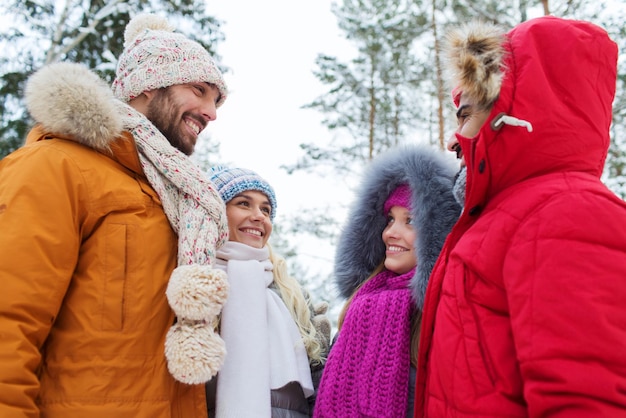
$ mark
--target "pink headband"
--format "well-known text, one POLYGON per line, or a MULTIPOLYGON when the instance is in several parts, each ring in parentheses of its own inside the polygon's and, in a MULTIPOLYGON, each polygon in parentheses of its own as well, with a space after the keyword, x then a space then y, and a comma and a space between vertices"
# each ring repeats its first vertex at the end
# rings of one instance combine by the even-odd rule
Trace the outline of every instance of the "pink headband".
POLYGON ((391 207, 396 206, 400 206, 410 210, 411 208, 411 190, 407 184, 401 184, 395 188, 389 196, 385 202, 384 207, 384 215, 388 214, 391 207))

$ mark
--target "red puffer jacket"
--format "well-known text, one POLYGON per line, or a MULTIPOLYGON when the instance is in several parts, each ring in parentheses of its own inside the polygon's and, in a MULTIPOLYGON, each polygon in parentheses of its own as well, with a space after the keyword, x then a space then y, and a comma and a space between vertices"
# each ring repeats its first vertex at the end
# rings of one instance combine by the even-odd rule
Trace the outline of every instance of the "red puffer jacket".
POLYGON ((626 416, 626 209, 626 205, 599 181, 609 145, 609 130, 616 80, 617 47, 604 31, 588 23, 545 17, 523 23, 507 34, 506 70, 499 97, 477 138, 460 140, 468 166, 466 208, 447 240, 432 275, 425 302, 416 387, 416 417, 569 417, 626 416), (492 129, 489 122, 501 112, 532 123, 532 133, 523 127, 505 125, 499 130, 492 129))

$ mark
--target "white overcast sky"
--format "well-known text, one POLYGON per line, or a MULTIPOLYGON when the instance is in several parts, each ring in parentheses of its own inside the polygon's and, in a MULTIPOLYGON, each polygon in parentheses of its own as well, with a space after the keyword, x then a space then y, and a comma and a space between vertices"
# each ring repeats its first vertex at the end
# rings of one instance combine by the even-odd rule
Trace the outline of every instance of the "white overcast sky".
MULTIPOLYGON (((313 75, 316 57, 320 53, 336 56, 346 61, 351 58, 351 45, 341 37, 336 18, 331 11, 331 0, 207 0, 207 13, 223 21, 222 29, 227 39, 217 47, 223 63, 231 69, 225 76, 230 92, 228 99, 218 111, 218 119, 207 128, 207 133, 221 143, 221 155, 225 163, 253 169, 270 182, 276 191, 278 203, 277 222, 284 216, 293 214, 303 207, 324 207, 334 199, 342 199, 345 205, 351 198, 344 182, 331 178, 323 179, 311 174, 302 173, 290 176, 278 168, 283 164, 293 164, 301 154, 298 144, 305 142, 327 141, 331 134, 320 123, 322 116, 318 111, 300 108, 324 93, 326 88, 313 75)), ((300 261, 306 264, 313 263, 319 266, 321 271, 330 271, 333 248, 302 249, 300 261)))
MULTIPOLYGON (((349 52, 349 43, 340 36, 335 17, 330 10, 331 0, 267 0, 261 1, 239 0, 208 0, 207 5, 208 13, 223 21, 222 29, 227 39, 217 47, 223 62, 231 71, 225 75, 230 94, 225 104, 218 111, 218 120, 209 126, 208 132, 221 143, 222 156, 236 164, 251 168, 268 177, 284 177, 284 173, 278 166, 295 162, 300 153, 298 145, 303 142, 313 142, 321 136, 325 139, 331 135, 320 123, 322 116, 318 111, 300 108, 325 92, 326 88, 314 77, 315 59, 319 53, 340 56, 349 52)), ((288 191, 277 190, 281 195, 288 191)))

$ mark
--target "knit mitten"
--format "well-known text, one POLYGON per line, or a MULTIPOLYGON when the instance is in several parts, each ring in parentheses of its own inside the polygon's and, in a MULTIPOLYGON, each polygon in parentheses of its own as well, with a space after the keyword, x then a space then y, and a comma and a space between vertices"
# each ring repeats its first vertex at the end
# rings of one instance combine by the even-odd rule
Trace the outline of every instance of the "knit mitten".
POLYGON ((223 363, 226 352, 224 341, 215 331, 218 323, 218 318, 228 293, 228 284, 226 272, 208 266, 193 264, 176 267, 171 275, 166 292, 167 299, 177 318, 166 336, 165 351, 169 371, 178 381, 189 384, 198 384, 205 383, 217 374, 223 363))
POLYGON ((330 305, 326 302, 321 302, 313 305, 313 312, 314 314, 311 320, 317 332, 317 339, 320 345, 322 358, 326 359, 328 355, 330 344, 331 324, 326 314, 330 305))

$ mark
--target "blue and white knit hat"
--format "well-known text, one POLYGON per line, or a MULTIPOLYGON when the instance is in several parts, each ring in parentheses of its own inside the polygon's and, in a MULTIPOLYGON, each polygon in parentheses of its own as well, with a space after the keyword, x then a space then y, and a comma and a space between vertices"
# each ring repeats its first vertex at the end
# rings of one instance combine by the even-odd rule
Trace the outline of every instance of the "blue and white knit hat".
POLYGON ((223 166, 215 166, 211 168, 210 179, 215 185, 225 204, 241 193, 248 190, 254 190, 262 192, 268 197, 271 207, 271 219, 273 222, 276 212, 277 203, 273 188, 269 183, 255 172, 251 170, 243 168, 234 168, 223 166))
POLYGON ((198 82, 205 82, 215 85, 220 93, 220 98, 216 105, 219 107, 227 97, 227 88, 221 72, 207 50, 199 43, 188 38, 180 33, 175 33, 165 18, 151 14, 141 14, 132 19, 126 27, 124 37, 124 50, 118 61, 115 78, 112 87, 115 96, 126 103, 144 92, 174 85, 198 82))

